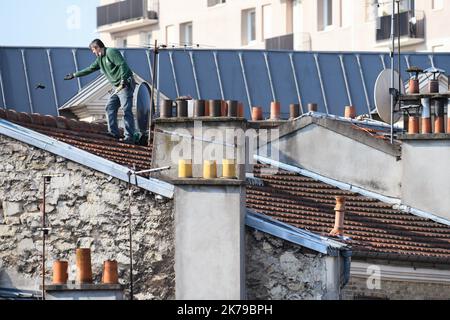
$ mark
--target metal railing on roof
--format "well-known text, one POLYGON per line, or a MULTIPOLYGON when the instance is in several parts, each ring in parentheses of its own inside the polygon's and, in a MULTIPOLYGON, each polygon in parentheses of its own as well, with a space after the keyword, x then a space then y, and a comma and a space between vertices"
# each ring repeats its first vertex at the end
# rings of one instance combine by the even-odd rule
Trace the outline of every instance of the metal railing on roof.
POLYGON ((293 50, 294 48, 294 34, 290 33, 292 34, 288 34, 281 36, 266 39, 265 42, 265 46, 266 50, 293 50))
POLYGON ((119 22, 142 18, 155 20, 158 19, 159 11, 159 1, 155 0, 125 0, 102 6, 97 7, 97 27, 108 25, 119 22))
MULTIPOLYGON (((423 12, 419 11, 405 11, 395 15, 395 36, 397 37, 399 33, 398 28, 398 19, 400 19, 400 36, 406 36, 410 38, 414 38, 423 39, 425 36, 425 20, 423 12)), ((390 14, 379 18, 380 20, 380 25, 376 32, 376 41, 383 41, 391 39, 391 23, 392 23, 390 14)))

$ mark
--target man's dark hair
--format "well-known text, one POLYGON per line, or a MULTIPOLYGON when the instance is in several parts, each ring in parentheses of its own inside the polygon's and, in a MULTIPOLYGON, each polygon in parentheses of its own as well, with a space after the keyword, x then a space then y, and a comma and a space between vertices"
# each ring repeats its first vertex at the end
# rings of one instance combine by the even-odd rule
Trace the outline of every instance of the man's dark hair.
POLYGON ((105 46, 103 42, 99 39, 95 39, 90 43, 89 48, 90 48, 94 45, 95 45, 101 48, 105 48, 105 46))

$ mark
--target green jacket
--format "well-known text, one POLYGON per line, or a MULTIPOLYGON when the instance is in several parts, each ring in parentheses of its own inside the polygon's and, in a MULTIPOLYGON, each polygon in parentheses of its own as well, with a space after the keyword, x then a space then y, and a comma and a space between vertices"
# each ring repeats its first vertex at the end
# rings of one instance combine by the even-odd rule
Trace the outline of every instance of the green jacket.
POLYGON ((130 78, 133 74, 120 52, 116 49, 112 48, 105 48, 106 54, 97 58, 89 67, 78 72, 73 75, 76 77, 80 77, 88 75, 96 71, 101 70, 102 73, 105 74, 110 83, 115 86, 119 86, 121 81, 130 78))

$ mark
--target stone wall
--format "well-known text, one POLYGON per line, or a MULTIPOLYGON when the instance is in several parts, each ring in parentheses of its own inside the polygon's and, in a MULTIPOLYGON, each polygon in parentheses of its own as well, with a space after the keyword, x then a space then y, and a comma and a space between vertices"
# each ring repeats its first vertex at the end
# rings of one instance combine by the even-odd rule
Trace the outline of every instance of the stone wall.
POLYGON ((424 282, 400 281, 395 281, 383 279, 381 280, 379 288, 369 289, 367 282, 367 278, 351 276, 349 283, 342 289, 342 300, 369 300, 373 299, 390 300, 450 300, 450 284, 424 282))
POLYGON ((247 298, 253 300, 319 300, 324 298, 327 292, 326 267, 325 257, 322 254, 312 251, 262 232, 257 231, 251 228, 247 228, 246 235, 246 254, 247 264, 246 268, 247 298))
MULTIPOLYGON (((75 250, 78 246, 91 248, 94 280, 100 283, 102 262, 108 259, 116 259, 119 263, 120 282, 128 287, 129 283, 128 198, 127 184, 121 181, 41 150, 0 135, 0 286, 17 285, 23 288, 38 289, 40 281, 42 237, 40 205, 43 194, 42 173, 64 173, 63 177, 53 178, 47 192, 46 211, 51 232, 47 241, 47 277, 50 282, 52 264, 55 259, 64 259, 69 260, 70 269, 69 280, 75 280, 75 250)), ((175 295, 173 209, 173 201, 157 197, 148 191, 135 189, 132 207, 134 230, 133 238, 135 294, 137 299, 173 299, 175 295)))

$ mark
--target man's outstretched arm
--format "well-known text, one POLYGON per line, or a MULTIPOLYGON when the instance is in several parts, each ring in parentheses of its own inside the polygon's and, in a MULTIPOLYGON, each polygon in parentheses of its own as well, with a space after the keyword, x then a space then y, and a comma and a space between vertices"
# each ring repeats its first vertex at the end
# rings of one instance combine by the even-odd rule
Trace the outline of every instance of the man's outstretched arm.
POLYGON ((90 66, 78 72, 66 75, 64 79, 66 80, 70 80, 76 77, 82 77, 90 74, 100 69, 98 62, 98 60, 95 60, 90 66))

